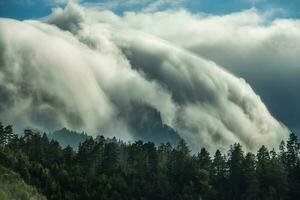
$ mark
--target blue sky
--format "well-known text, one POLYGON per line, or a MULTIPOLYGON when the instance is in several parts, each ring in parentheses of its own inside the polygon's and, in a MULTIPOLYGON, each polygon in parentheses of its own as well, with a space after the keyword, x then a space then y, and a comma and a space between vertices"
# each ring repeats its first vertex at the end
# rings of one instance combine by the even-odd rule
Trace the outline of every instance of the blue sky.
MULTIPOLYGON (((194 13, 201 12, 212 14, 225 14, 240 11, 254 7, 263 12, 265 11, 269 11, 273 12, 275 17, 292 18, 300 18, 300 0, 155 0, 109 0, 76 0, 88 6, 97 6, 105 9, 109 9, 121 15, 124 11, 159 10, 163 10, 173 8, 184 8, 194 13)), ((53 7, 62 6, 68 1, 66 0, 0 0, 0 16, 3 17, 19 19, 29 19, 42 17, 48 15, 53 7)))

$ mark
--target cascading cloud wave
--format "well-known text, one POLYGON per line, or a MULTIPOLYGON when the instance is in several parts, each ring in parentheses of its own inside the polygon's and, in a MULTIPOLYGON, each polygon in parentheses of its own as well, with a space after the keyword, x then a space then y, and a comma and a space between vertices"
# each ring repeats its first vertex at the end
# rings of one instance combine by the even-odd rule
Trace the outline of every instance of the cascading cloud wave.
POLYGON ((85 130, 91 133, 101 132, 108 135, 113 135, 128 140, 133 139, 126 117, 122 113, 126 112, 126 108, 132 106, 132 102, 138 102, 149 105, 160 112, 164 123, 172 127, 197 151, 202 145, 211 150, 218 148, 223 148, 235 142, 239 142, 249 150, 254 149, 260 144, 277 145, 279 141, 286 138, 289 129, 272 117, 268 110, 259 97, 244 80, 233 75, 216 64, 161 38, 155 34, 150 34, 146 31, 138 30, 128 22, 127 18, 118 16, 109 11, 99 11, 81 6, 70 2, 64 9, 56 8, 51 15, 39 20, 32 20, 20 21, 8 19, 0 19, 0 121, 13 123, 19 127, 30 126, 43 129, 54 129, 62 126, 77 130, 85 130))

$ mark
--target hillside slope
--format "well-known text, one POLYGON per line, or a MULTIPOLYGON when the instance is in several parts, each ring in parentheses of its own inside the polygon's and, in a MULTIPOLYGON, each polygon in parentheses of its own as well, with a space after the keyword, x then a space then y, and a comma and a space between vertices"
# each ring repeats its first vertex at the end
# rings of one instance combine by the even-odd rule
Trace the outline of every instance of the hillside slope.
POLYGON ((3 200, 46 200, 46 198, 38 193, 36 189, 36 188, 33 187, 26 184, 17 173, 15 173, 5 168, 0 165, 0 199, 3 200))

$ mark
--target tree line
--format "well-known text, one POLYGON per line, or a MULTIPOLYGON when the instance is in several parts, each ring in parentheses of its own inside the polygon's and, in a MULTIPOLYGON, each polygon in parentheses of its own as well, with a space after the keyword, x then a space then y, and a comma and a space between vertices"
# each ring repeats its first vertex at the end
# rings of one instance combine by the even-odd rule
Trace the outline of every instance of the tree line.
POLYGON ((35 187, 50 200, 127 199, 134 200, 147 199, 200 200, 293 200, 300 199, 300 147, 299 138, 292 132, 287 140, 280 143, 278 150, 268 150, 266 146, 261 146, 256 153, 244 152, 242 146, 238 143, 231 145, 229 151, 223 154, 219 149, 212 155, 204 148, 197 154, 192 154, 188 146, 184 140, 180 140, 175 148, 169 143, 163 143, 158 146, 151 142, 138 141, 130 143, 123 142, 115 138, 111 139, 100 136, 95 139, 90 137, 79 145, 78 151, 74 151, 69 145, 63 149, 57 141, 48 139, 47 135, 30 129, 25 130, 22 136, 14 134, 12 126, 3 126, 0 122, 0 165, 19 174, 26 183, 35 187))

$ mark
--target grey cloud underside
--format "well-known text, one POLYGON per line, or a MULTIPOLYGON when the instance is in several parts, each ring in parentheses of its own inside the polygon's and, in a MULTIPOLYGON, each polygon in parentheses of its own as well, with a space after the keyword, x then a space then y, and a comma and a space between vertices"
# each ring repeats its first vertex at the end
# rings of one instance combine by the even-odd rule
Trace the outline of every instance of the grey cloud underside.
POLYGON ((219 148, 225 148, 234 142, 239 142, 251 150, 262 144, 273 146, 286 137, 288 132, 287 128, 274 119, 260 99, 245 81, 227 72, 217 65, 186 50, 146 31, 137 31, 135 25, 130 25, 128 19, 117 16, 108 11, 100 12, 90 9, 83 8, 75 4, 70 4, 64 9, 57 9, 49 16, 40 21, 18 21, 1 19, 0 44, 1 44, 0 87, 1 98, 0 103, 1 120, 16 122, 18 126, 31 126, 41 128, 57 128, 63 126, 71 129, 82 130, 92 133, 100 132, 126 139, 146 138, 152 140, 161 137, 168 140, 176 140, 181 137, 187 140, 194 150, 198 150, 202 145, 212 150, 219 148), (145 121, 154 126, 148 127, 145 121), (150 132, 151 127, 157 131, 150 132))

